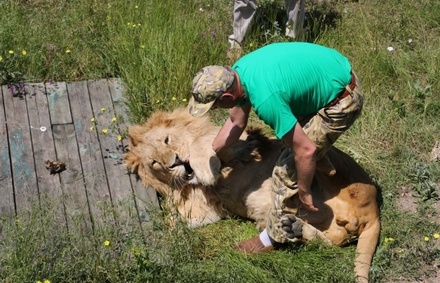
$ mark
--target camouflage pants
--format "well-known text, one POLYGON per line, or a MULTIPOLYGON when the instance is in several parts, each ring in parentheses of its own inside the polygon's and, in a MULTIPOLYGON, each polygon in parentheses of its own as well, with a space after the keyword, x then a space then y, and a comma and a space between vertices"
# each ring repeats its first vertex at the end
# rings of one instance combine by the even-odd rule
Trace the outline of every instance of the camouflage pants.
MULTIPOLYGON (((355 74, 356 83, 356 87, 350 91, 350 95, 342 99, 336 104, 330 107, 326 107, 321 109, 314 115, 307 117, 300 117, 298 120, 307 136, 314 142, 317 147, 317 153, 316 160, 320 160, 333 144, 339 137, 343 133, 350 127, 360 114, 363 106, 363 94, 360 88, 357 76, 355 74)), ((274 168, 272 175, 273 180, 272 187, 272 207, 269 213, 266 230, 271 238, 280 243, 284 243, 289 240, 282 229, 280 219, 284 214, 296 214, 299 208, 292 205, 292 198, 298 193, 296 171, 292 149, 287 148, 281 154, 274 168), (290 206, 288 204, 290 199, 290 206)))

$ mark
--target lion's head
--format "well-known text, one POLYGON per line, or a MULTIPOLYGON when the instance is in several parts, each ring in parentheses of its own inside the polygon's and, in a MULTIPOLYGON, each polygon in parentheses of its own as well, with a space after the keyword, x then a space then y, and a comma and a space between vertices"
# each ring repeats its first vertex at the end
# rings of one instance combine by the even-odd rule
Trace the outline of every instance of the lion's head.
POLYGON ((137 174, 146 186, 154 188, 162 196, 171 197, 169 201, 175 205, 181 215, 188 220, 190 226, 196 226, 217 221, 225 216, 225 213, 212 193, 206 193, 217 181, 221 173, 221 163, 211 145, 219 129, 213 125, 208 118, 193 118, 184 107, 171 112, 157 111, 149 117, 145 124, 131 126, 128 131, 129 143, 128 151, 124 156, 126 166, 133 172, 137 174))
POLYGON ((130 141, 129 150, 125 155, 125 163, 132 171, 137 172, 147 185, 155 188, 162 195, 170 194, 169 187, 163 187, 167 184, 174 188, 181 188, 187 185, 200 185, 207 186, 214 185, 220 173, 220 162, 210 146, 218 130, 211 123, 208 118, 194 118, 183 109, 178 109, 171 113, 165 112, 156 112, 152 114, 144 125, 134 125, 129 128, 128 136, 130 141))

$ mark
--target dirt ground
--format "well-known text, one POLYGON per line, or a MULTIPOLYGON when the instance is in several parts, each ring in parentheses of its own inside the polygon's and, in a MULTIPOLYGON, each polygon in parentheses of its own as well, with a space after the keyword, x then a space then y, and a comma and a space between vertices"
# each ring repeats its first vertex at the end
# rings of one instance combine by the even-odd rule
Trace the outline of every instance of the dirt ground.
MULTIPOLYGON (((401 188, 397 202, 398 207, 403 211, 411 213, 416 213, 418 205, 418 200, 408 188, 401 188)), ((426 270, 426 274, 431 274, 430 276, 417 281, 400 280, 397 282, 402 283, 440 283, 440 265, 427 265, 422 268, 426 270)), ((440 201, 437 201, 432 205, 436 212, 434 215, 429 216, 429 220, 440 224, 440 201)), ((438 241, 435 248, 440 248, 440 244, 438 241)), ((437 183, 437 189, 440 189, 440 183, 437 183)))

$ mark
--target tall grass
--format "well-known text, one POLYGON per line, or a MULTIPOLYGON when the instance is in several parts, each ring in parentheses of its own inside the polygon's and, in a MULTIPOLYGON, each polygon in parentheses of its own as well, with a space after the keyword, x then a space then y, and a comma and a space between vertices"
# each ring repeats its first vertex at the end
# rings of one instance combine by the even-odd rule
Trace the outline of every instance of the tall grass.
MULTIPOLYGON (((440 262, 438 208, 440 163, 430 160, 430 151, 440 136, 440 1, 411 1, 407 0, 335 2, 322 6, 306 1, 309 12, 305 40, 336 48, 350 58, 354 69, 360 78, 365 95, 364 113, 349 131, 337 141, 337 146, 349 153, 370 173, 382 191, 381 210, 381 239, 371 268, 372 282, 419 279, 431 276, 440 262), (416 212, 406 212, 396 204, 403 190, 413 195, 418 208, 416 212)), ((141 121, 156 109, 170 109, 186 104, 194 73, 205 64, 231 64, 227 58, 227 38, 231 30, 232 0, 173 0, 126 1, 64 0, 59 1, 27 0, 0 1, 0 81, 4 84, 21 82, 66 81, 112 77, 122 78, 126 85, 126 98, 133 122, 141 121)), ((353 281, 354 248, 324 249, 318 246, 298 247, 257 257, 236 254, 230 246, 257 233, 252 223, 232 219, 197 230, 188 230, 182 224, 170 229, 163 220, 160 212, 153 217, 152 227, 123 234, 110 225, 87 235, 81 235, 61 230, 48 211, 36 208, 27 215, 18 215, 14 222, 3 221, 0 244, 0 280, 4 282, 32 282, 46 278, 54 282, 347 282, 353 281), (109 246, 102 245, 108 239, 109 246)), ((283 1, 261 1, 261 8, 253 26, 242 47, 245 53, 272 42, 290 40, 283 36, 285 17, 282 9, 283 1)), ((219 124, 223 121, 225 113, 221 111, 212 116, 219 124)))

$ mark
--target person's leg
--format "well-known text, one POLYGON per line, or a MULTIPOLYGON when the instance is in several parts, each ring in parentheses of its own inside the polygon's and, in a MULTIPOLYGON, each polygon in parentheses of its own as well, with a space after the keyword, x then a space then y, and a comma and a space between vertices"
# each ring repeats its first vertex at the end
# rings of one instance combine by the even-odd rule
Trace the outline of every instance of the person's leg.
POLYGON ((257 8, 256 0, 235 0, 233 14, 233 34, 230 35, 228 39, 229 39, 230 48, 239 48, 242 41, 245 35, 255 13, 257 8))
POLYGON ((286 36, 288 36, 297 39, 301 37, 304 31, 303 31, 305 12, 305 7, 304 0, 285 0, 285 6, 288 19, 286 25, 286 36))
POLYGON ((296 173, 292 151, 286 148, 281 154, 274 168, 272 176, 272 207, 268 215, 266 229, 261 232, 258 236, 240 243, 235 247, 240 251, 248 253, 260 253, 272 251, 280 244, 288 242, 308 241, 318 239, 325 243, 330 245, 331 241, 327 238, 323 232, 318 230, 314 227, 295 216, 298 211, 299 203, 298 199, 294 200, 294 196, 298 193, 296 178, 296 173))
POLYGON ((272 207, 268 215, 268 219, 266 229, 270 238, 279 243, 285 243, 287 240, 282 228, 281 217, 286 214, 297 214, 297 207, 291 209, 295 206, 287 205, 287 201, 297 194, 298 191, 296 179, 296 171, 293 153, 290 149, 285 149, 278 159, 272 174, 272 207))
POLYGON ((268 219, 266 229, 261 232, 259 236, 250 239, 240 243, 235 247, 240 251, 248 253, 259 253, 271 251, 277 243, 284 243, 290 240, 295 241, 294 237, 301 237, 303 229, 303 222, 299 220, 292 223, 292 219, 282 217, 288 215, 295 215, 297 212, 297 206, 285 203, 292 201, 293 197, 297 192, 294 160, 291 149, 285 149, 281 154, 273 170, 272 177, 272 207, 268 214, 268 219), (287 221, 288 231, 284 230, 287 221))

